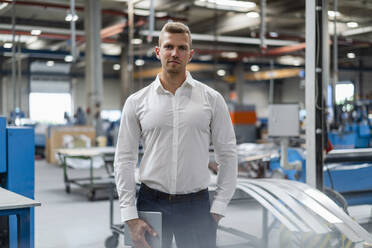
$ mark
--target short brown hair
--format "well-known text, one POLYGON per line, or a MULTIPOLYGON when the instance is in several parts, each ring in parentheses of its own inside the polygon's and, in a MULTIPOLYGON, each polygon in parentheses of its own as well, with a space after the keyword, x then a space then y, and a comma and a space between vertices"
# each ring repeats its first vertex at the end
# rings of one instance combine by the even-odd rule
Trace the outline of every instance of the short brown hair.
POLYGON ((167 22, 163 27, 159 35, 159 46, 161 45, 161 41, 164 33, 166 32, 171 33, 183 33, 187 34, 189 38, 189 44, 191 49, 192 43, 191 34, 190 30, 188 26, 180 22, 167 22))

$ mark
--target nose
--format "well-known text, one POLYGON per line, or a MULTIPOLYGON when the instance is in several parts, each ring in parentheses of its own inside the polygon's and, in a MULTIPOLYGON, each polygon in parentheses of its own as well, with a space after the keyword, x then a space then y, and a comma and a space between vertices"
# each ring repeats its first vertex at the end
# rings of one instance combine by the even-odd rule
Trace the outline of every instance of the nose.
POLYGON ((173 56, 171 57, 179 57, 179 52, 177 48, 174 48, 172 51, 171 55, 173 56))

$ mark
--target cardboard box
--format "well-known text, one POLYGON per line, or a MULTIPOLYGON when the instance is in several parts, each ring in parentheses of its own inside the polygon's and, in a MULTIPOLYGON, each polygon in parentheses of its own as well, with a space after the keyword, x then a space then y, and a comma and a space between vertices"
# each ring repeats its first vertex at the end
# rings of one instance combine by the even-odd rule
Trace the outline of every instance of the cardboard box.
POLYGON ((80 135, 84 135, 90 139, 91 143, 90 145, 93 146, 96 138, 95 128, 91 126, 51 126, 47 129, 46 140, 46 149, 45 151, 47 163, 57 163, 56 155, 56 150, 63 147, 63 136, 68 135, 75 137, 79 137, 80 135))

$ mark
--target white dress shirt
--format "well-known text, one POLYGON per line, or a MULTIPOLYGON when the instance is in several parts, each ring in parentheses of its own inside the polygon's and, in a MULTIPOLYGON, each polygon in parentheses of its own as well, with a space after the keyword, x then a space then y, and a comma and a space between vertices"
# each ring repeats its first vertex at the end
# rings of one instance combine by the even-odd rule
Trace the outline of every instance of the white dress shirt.
POLYGON ((237 172, 236 138, 226 104, 222 96, 216 91, 191 77, 190 73, 187 72, 186 80, 176 91, 174 95, 163 88, 158 76, 153 83, 128 97, 123 109, 115 156, 115 175, 121 212, 122 222, 139 217, 135 203, 135 179, 134 174, 138 159, 139 140, 142 139, 144 154, 139 167, 139 181, 154 189, 171 194, 185 194, 199 191, 207 188, 210 182, 210 173, 208 168, 209 158, 209 146, 211 140, 214 146, 216 161, 219 165, 216 195, 211 207, 211 212, 224 215, 227 205, 235 191, 237 172))

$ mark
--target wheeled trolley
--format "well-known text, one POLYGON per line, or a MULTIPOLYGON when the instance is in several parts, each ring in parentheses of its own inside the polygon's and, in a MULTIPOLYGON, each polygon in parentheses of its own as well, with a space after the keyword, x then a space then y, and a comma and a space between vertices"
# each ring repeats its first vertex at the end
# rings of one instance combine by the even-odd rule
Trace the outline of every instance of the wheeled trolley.
POLYGON ((125 225, 123 224, 114 224, 114 200, 116 193, 116 189, 115 184, 113 181, 110 185, 110 189, 109 198, 110 204, 109 208, 110 214, 110 221, 109 221, 111 232, 112 230, 112 235, 108 237, 105 241, 105 247, 108 248, 115 248, 117 247, 119 243, 119 238, 121 234, 123 238, 124 236, 124 229, 125 225))
POLYGON ((107 175, 103 176, 94 176, 94 172, 93 159, 96 157, 102 157, 105 162, 105 166, 107 167, 110 166, 106 164, 106 157, 113 157, 115 151, 115 147, 93 147, 91 148, 79 148, 59 149, 57 152, 62 162, 63 170, 63 174, 66 194, 71 192, 71 184, 77 185, 87 190, 88 194, 87 193, 88 199, 92 201, 96 199, 96 192, 99 190, 107 190, 110 186, 113 181, 113 178, 111 174, 111 170, 108 168, 106 168, 107 175), (89 176, 85 177, 70 177, 68 173, 69 171, 69 167, 67 164, 67 159, 69 158, 89 160, 90 161, 89 170, 89 176))

